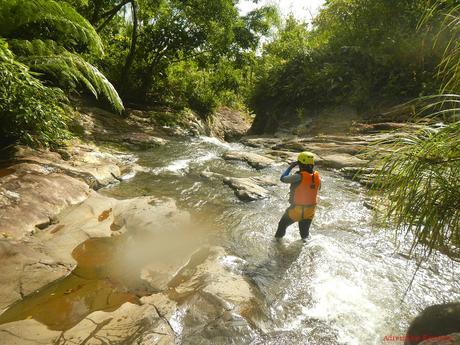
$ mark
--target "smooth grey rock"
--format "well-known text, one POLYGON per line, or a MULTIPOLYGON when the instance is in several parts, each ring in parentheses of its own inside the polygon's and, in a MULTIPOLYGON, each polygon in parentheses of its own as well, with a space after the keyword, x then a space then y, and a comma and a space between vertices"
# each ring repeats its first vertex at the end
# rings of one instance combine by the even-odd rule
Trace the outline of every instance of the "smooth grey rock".
POLYGON ((243 161, 247 163, 251 166, 257 169, 262 169, 267 167, 271 165, 275 162, 274 160, 264 156, 251 152, 231 151, 227 151, 223 156, 224 159, 229 160, 236 160, 243 161))

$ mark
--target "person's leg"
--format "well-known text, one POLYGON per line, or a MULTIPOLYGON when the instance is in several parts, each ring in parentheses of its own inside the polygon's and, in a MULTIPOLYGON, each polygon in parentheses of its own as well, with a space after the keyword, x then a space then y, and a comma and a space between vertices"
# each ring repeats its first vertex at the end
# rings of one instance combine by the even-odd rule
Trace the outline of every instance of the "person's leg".
POLYGON ((285 235, 286 231, 286 228, 290 225, 294 223, 294 221, 286 214, 288 213, 284 213, 282 217, 279 222, 277 231, 275 235, 276 238, 281 238, 285 235))
POLYGON ((304 239, 308 238, 309 234, 309 229, 312 222, 312 220, 311 219, 307 219, 299 222, 299 229, 301 238, 304 239))

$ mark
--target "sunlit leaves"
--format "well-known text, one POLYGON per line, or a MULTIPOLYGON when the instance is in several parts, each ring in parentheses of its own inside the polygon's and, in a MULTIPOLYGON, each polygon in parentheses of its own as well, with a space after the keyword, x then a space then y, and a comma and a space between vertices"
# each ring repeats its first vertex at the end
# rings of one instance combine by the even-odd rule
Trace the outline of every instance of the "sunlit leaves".
POLYGON ((70 136, 65 126, 68 119, 59 102, 65 102, 65 96, 60 90, 46 87, 30 74, 26 66, 14 60, 13 55, 7 47, 6 42, 0 39, 0 116, 2 125, 0 127, 0 140, 2 145, 18 140, 27 145, 57 145, 70 136))

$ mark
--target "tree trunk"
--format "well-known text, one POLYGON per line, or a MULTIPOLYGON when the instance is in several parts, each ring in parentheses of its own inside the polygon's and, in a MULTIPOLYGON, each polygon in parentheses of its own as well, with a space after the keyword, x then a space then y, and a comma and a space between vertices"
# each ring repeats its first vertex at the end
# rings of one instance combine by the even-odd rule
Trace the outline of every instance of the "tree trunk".
POLYGON ((109 23, 122 7, 123 7, 128 3, 132 1, 130 0, 123 0, 122 2, 114 7, 110 10, 104 13, 100 16, 102 20, 102 18, 106 18, 103 22, 103 23, 99 25, 96 29, 97 32, 99 32, 109 23))
POLYGON ((127 81, 129 77, 129 71, 133 62, 136 50, 137 39, 138 35, 138 27, 137 8, 137 4, 135 0, 131 0, 132 12, 132 18, 133 24, 131 40, 130 49, 121 72, 120 84, 122 93, 126 91, 126 87, 129 83, 127 81))

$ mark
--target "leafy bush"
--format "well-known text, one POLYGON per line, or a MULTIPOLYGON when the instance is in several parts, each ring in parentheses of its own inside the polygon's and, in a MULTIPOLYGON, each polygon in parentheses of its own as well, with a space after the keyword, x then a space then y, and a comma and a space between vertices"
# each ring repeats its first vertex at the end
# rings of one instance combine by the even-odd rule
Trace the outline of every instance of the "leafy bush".
POLYGON ((460 87, 460 72, 458 35, 460 31, 458 24, 460 17, 460 4, 446 9, 446 2, 436 1, 433 7, 429 9, 423 24, 428 25, 433 16, 442 14, 443 19, 440 33, 448 33, 450 38, 439 65, 438 75, 442 81, 440 89, 441 93, 419 98, 411 102, 418 107, 417 116, 429 117, 444 121, 448 124, 435 130, 423 130, 418 133, 390 142, 380 143, 390 153, 381 160, 373 161, 377 166, 374 188, 377 194, 386 196, 388 200, 385 218, 393 220, 400 232, 408 231, 413 234, 413 248, 420 245, 430 254, 434 248, 439 250, 455 260, 460 261, 460 123, 459 119, 460 87))
POLYGON ((46 145, 60 145, 64 139, 70 137, 66 127, 67 117, 59 102, 65 101, 65 97, 61 90, 44 86, 41 82, 31 75, 27 67, 15 60, 5 41, 0 40, 0 114, 2 126, 0 128, 0 137, 3 145, 19 140, 22 143, 33 146, 46 145))
MULTIPOLYGON (((288 19, 274 41, 265 46, 260 62, 257 82, 250 100, 251 106, 257 115, 254 129, 261 131, 276 128, 277 123, 289 114, 295 113, 295 109, 302 108, 311 109, 333 104, 346 104, 362 109, 369 109, 384 103, 397 104, 415 97, 432 93, 439 87, 439 81, 434 78, 442 49, 433 49, 432 43, 435 37, 432 28, 417 30, 417 25, 425 11, 426 2, 422 0, 392 1, 381 0, 330 0, 315 19, 312 29, 292 18, 288 19)), ((439 25, 433 21, 433 26, 439 25)))

